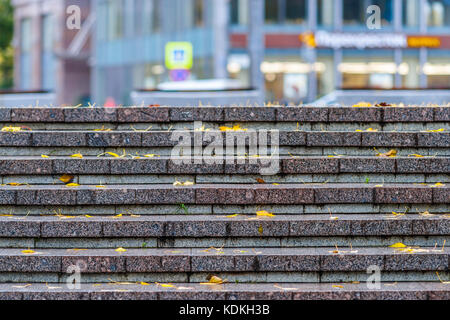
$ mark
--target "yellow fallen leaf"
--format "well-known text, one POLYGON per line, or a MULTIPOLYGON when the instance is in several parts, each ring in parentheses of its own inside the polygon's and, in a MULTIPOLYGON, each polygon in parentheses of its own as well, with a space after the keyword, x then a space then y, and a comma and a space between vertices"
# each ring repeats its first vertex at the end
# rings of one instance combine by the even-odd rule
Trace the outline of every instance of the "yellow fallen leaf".
POLYGON ((263 234, 263 227, 261 226, 259 226, 258 231, 260 234, 263 234))
POLYGON ((74 178, 74 176, 65 174, 59 178, 59 180, 66 184, 71 182, 74 178))
POLYGON ((163 284, 156 282, 154 283, 158 286, 160 286, 164 288, 176 288, 176 286, 171 284, 163 284))
POLYGON ((86 218, 93 218, 93 217, 89 215, 85 215, 86 218))
POLYGON ((121 157, 117 154, 112 152, 107 152, 104 154, 107 154, 113 157, 117 158, 121 157))
POLYGON ((83 157, 83 155, 81 154, 74 154, 69 157, 76 158, 82 159, 83 157))
POLYGON ((79 187, 80 185, 81 184, 74 183, 70 183, 65 185, 67 186, 65 187, 79 187))
POLYGON ((351 107, 359 108, 368 107, 372 107, 372 104, 367 102, 360 102, 356 104, 351 107))
POLYGON ((376 188, 379 188, 385 186, 381 184, 378 185, 375 185, 376 188))
POLYGON ((431 133, 444 132, 445 132, 445 129, 443 128, 439 128, 441 129, 431 130, 427 130, 423 132, 431 133))
POLYGON ((2 132, 18 132, 23 131, 21 127, 6 126, 1 129, 2 132))
POLYGON ((49 158, 49 156, 47 155, 42 154, 41 157, 44 158, 49 158))
POLYGON ((102 131, 104 132, 108 132, 113 130, 109 128, 105 128, 105 127, 103 124, 102 127, 99 129, 95 129, 92 131, 98 132, 102 132, 102 131))
POLYGON ((172 184, 175 186, 190 186, 194 185, 194 182, 189 181, 183 182, 176 181, 172 184))
POLYGON ((148 283, 144 282, 140 282, 141 285, 146 286, 151 285, 148 283))
POLYGON ((235 125, 232 127, 223 126, 219 127, 219 130, 222 131, 247 131, 247 129, 245 129, 241 128, 239 124, 237 125, 235 125))
POLYGON ((21 252, 26 255, 39 254, 40 254, 40 253, 33 250, 28 249, 26 250, 22 250, 21 252))
POLYGON ((7 185, 12 186, 21 186, 25 184, 14 182, 10 182, 12 183, 7 183, 7 185))
POLYGON ((378 152, 375 148, 373 149, 377 152, 377 156, 380 157, 395 157, 397 155, 397 151, 393 149, 388 152, 384 153, 382 153, 378 152))
POLYGON ((447 284, 445 285, 450 284, 450 281, 443 281, 440 277, 439 273, 437 272, 435 273, 437 274, 439 281, 443 284, 447 284))
POLYGON ((94 187, 99 188, 106 188, 106 186, 102 185, 97 185, 94 187))
POLYGON ((345 288, 341 285, 332 285, 333 288, 337 288, 341 289, 345 288))
POLYGON ((422 158, 425 156, 418 154, 411 154, 407 156, 410 157, 422 158))
POLYGON ((440 183, 433 184, 435 185, 430 185, 431 188, 436 188, 445 187, 445 184, 443 184, 439 182, 440 183))
POLYGON ((121 247, 118 248, 114 250, 117 252, 126 252, 127 250, 121 247))
POLYGON ((225 217, 227 218, 234 218, 240 216, 237 214, 233 214, 235 215, 229 215, 225 217))
POLYGON ((275 215, 265 210, 260 211, 256 212, 256 215, 259 217, 275 217, 275 215))
POLYGON ((369 128, 365 130, 359 130, 361 129, 354 130, 357 132, 378 132, 378 129, 369 128))
POLYGON ((394 244, 389 246, 389 247, 394 248, 407 248, 407 246, 405 244, 401 243, 396 243, 394 244))
POLYGON ((227 280, 223 280, 219 277, 215 276, 210 276, 208 282, 200 283, 202 285, 215 285, 222 284, 227 280))
POLYGON ((149 158, 160 157, 160 155, 152 154, 147 154, 145 155, 144 156, 144 157, 149 158))

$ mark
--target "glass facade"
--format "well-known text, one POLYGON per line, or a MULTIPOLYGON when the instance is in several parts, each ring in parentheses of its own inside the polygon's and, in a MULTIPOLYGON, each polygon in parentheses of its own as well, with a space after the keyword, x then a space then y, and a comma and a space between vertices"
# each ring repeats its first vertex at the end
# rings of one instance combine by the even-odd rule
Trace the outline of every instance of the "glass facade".
MULTIPOLYGON (((397 32, 415 35, 425 33, 448 34, 450 1, 446 0, 294 0, 266 0, 264 9, 265 15, 265 30, 269 44, 265 52, 265 59, 261 68, 264 74, 267 100, 290 103, 312 100, 331 92, 336 88, 360 88, 389 89, 402 87, 407 88, 416 88, 425 86, 440 87, 448 80, 448 56, 426 55, 420 49, 361 49, 344 49, 340 51, 330 48, 314 49, 312 54, 307 50, 300 49, 300 45, 289 47, 286 43, 299 41, 297 36, 311 29, 344 32, 369 32, 365 22, 371 14, 366 11, 370 5, 380 6, 381 29, 374 32, 397 32), (315 14, 314 20, 308 14, 315 14)), ((165 66, 164 47, 168 41, 189 41, 194 47, 194 63, 187 79, 193 80, 214 78, 215 63, 216 35, 214 9, 214 0, 98 0, 96 7, 98 14, 96 51, 97 61, 95 75, 100 101, 111 95, 122 101, 122 97, 134 89, 156 89, 160 83, 173 80, 165 66), (119 80, 109 80, 114 71, 120 73, 119 80)), ((228 53, 227 73, 230 78, 239 80, 243 87, 250 86, 249 55, 245 46, 245 35, 249 21, 249 0, 229 0, 230 34, 243 44, 236 48, 231 43, 228 53)))

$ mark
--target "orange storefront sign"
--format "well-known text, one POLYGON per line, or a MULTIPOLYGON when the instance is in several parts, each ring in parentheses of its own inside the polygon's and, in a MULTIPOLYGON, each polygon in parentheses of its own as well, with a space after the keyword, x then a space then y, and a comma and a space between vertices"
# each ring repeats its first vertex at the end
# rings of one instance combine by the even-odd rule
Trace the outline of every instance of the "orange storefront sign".
POLYGON ((439 48, 441 45, 441 41, 439 37, 423 36, 408 36, 407 40, 408 42, 408 47, 411 48, 429 47, 430 48, 439 48))

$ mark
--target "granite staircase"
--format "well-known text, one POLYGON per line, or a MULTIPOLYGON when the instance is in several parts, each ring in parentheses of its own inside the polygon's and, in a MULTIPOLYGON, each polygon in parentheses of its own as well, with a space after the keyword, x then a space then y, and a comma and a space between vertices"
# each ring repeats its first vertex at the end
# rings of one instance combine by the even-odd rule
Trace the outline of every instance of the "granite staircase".
POLYGON ((154 107, 112 108, 0 108, 0 278, 0 299, 373 299, 449 299, 450 209, 450 106, 368 107, 154 107), (177 135, 189 135, 190 142, 200 141, 200 149, 243 137, 244 153, 234 150, 224 163, 207 161, 196 154, 191 163, 179 162, 187 153, 173 155, 177 135), (251 153, 255 144, 244 136, 252 131, 276 130, 277 138, 270 136, 268 154, 251 153), (273 175, 261 174, 268 161, 277 168, 273 175), (379 286, 366 280, 378 274, 381 282, 379 286), (209 139, 217 133, 223 138, 209 139))

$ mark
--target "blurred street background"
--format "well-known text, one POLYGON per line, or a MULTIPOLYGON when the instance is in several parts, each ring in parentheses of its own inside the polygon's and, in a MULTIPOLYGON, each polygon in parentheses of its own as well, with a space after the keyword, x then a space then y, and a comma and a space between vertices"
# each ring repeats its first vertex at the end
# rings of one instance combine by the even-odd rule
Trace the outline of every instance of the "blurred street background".
MULTIPOLYGON (((231 103, 263 102, 283 104, 311 103, 331 96, 342 89, 360 92, 359 100, 374 90, 389 90, 394 98, 398 90, 416 90, 412 93, 427 89, 436 89, 436 96, 447 93, 447 100, 450 86, 450 0, 0 0, 0 105, 28 105, 35 101, 47 105, 74 105, 92 103, 100 105, 159 104, 172 92, 211 92, 231 103), (374 4, 380 13, 371 9, 374 4)), ((203 100, 207 104, 213 96, 204 95, 203 100)))

